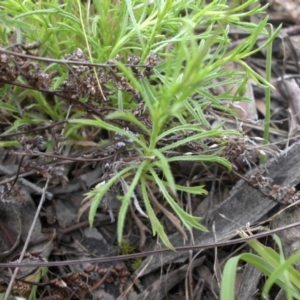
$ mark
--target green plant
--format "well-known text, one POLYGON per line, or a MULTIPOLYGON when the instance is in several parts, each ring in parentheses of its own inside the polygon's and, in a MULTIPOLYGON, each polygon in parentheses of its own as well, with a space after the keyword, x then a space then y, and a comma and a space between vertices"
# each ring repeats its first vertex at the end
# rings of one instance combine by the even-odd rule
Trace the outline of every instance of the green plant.
MULTIPOLYGON (((166 246, 173 248, 161 223, 151 206, 158 194, 173 209, 175 222, 180 228, 180 221, 188 231, 193 229, 206 230, 199 222, 200 217, 190 215, 180 206, 179 193, 206 194, 204 186, 188 186, 176 184, 171 168, 172 164, 179 162, 205 162, 216 163, 230 170, 232 165, 221 153, 232 137, 240 134, 235 130, 224 130, 221 125, 212 129, 205 115, 208 109, 234 114, 227 104, 236 101, 246 100, 243 90, 250 77, 264 87, 271 87, 270 83, 250 68, 244 59, 271 44, 279 29, 270 35, 261 47, 254 49, 258 35, 266 34, 267 17, 257 25, 248 21, 249 16, 263 13, 266 7, 252 6, 257 0, 249 0, 242 3, 224 0, 204 1, 178 1, 172 0, 147 2, 139 0, 85 2, 67 0, 62 6, 58 0, 36 2, 9 0, 1 3, 0 19, 3 42, 8 45, 7 32, 14 28, 17 43, 29 43, 39 38, 42 42, 43 56, 58 58, 73 52, 75 48, 82 48, 92 62, 104 62, 115 58, 114 76, 123 84, 117 89, 111 80, 103 83, 95 66, 94 73, 101 96, 94 104, 94 112, 110 106, 109 113, 102 117, 80 118, 86 111, 66 108, 59 97, 55 96, 51 106, 41 93, 27 91, 19 93, 20 87, 15 87, 14 95, 18 95, 21 105, 28 95, 34 99, 28 110, 20 114, 15 110, 12 96, 0 103, 0 109, 7 109, 15 119, 15 123, 7 131, 17 130, 24 124, 37 124, 69 117, 65 137, 79 139, 81 128, 87 125, 109 131, 111 136, 120 136, 125 146, 127 157, 111 165, 110 177, 97 188, 87 193, 93 200, 90 208, 89 219, 92 226, 99 205, 107 193, 117 185, 122 186, 123 194, 119 198, 121 205, 118 217, 117 241, 121 242, 128 208, 132 200, 141 214, 149 218, 153 233, 158 235, 166 246), (247 33, 248 37, 234 49, 227 51, 230 44, 229 31, 230 27, 237 27, 247 33), (139 64, 145 64, 149 74, 142 76, 135 67, 128 67, 125 63, 129 56, 140 57, 139 64), (235 94, 226 91, 220 95, 214 95, 210 90, 234 83, 240 87, 235 94), (239 64, 244 71, 229 70, 224 67, 231 62, 239 64), (209 139, 218 145, 217 150, 210 149, 204 142, 209 139), (108 88, 113 92, 109 99, 103 89, 108 88), (142 197, 143 205, 138 204, 138 195, 142 197)), ((52 89, 59 89, 67 77, 68 66, 54 61, 45 67, 46 71, 57 71, 58 75, 52 81, 52 89)), ((82 103, 89 101, 87 94, 75 100, 82 103)))
POLYGON ((131 264, 131 267, 134 271, 138 269, 142 263, 144 261, 140 258, 137 258, 139 259, 135 259, 131 264))
MULTIPOLYGON (((130 243, 127 239, 123 238, 120 246, 120 250, 122 254, 122 255, 129 254, 137 252, 137 250, 135 246, 131 244, 130 243)), ((132 270, 136 270, 141 264, 143 260, 140 258, 136 259, 135 259, 131 262, 131 266, 132 270)))
POLYGON ((231 300, 235 299, 235 283, 236 271, 239 261, 243 261, 252 265, 263 273, 267 278, 267 279, 262 290, 262 296, 264 299, 268 299, 269 292, 272 286, 276 284, 280 287, 285 290, 288 300, 296 299, 300 299, 299 286, 300 288, 300 273, 293 268, 293 264, 300 260, 300 252, 293 255, 286 260, 284 256, 280 239, 274 234, 274 239, 279 249, 279 253, 269 247, 264 246, 258 240, 252 240, 247 242, 258 254, 246 253, 231 258, 226 262, 223 273, 221 287, 221 300, 231 300))
POLYGON ((213 81, 222 78, 226 78, 226 82, 242 84, 251 77, 266 87, 270 87, 269 83, 246 64, 243 59, 271 43, 277 32, 270 36, 264 45, 258 49, 252 50, 258 35, 266 32, 267 17, 258 26, 243 20, 250 15, 263 12, 263 8, 258 7, 247 10, 256 1, 249 1, 231 8, 226 5, 226 1, 213 1, 207 5, 189 2, 166 1, 162 7, 154 3, 149 6, 148 16, 138 19, 128 6, 128 12, 135 32, 131 38, 141 42, 135 49, 144 59, 152 51, 159 53, 164 59, 161 65, 155 68, 153 77, 159 83, 154 85, 145 78, 138 80, 131 70, 118 62, 118 68, 142 97, 152 126, 148 127, 130 112, 122 110, 109 114, 106 119, 84 120, 71 120, 71 123, 84 124, 99 127, 126 137, 133 143, 129 146, 135 154, 132 160, 114 172, 113 176, 104 185, 88 194, 95 197, 90 210, 90 221, 92 225, 97 208, 110 187, 122 180, 128 181, 127 188, 123 188, 124 196, 119 197, 122 203, 118 220, 118 240, 121 241, 126 214, 130 203, 135 196, 136 189, 140 189, 146 210, 145 214, 149 217, 152 226, 153 234, 157 234, 168 247, 172 247, 159 220, 152 209, 150 193, 151 186, 156 186, 182 223, 189 230, 193 228, 205 230, 198 222, 200 218, 191 216, 178 205, 177 196, 178 192, 187 192, 193 194, 205 194, 203 187, 188 187, 176 185, 170 167, 171 163, 181 161, 206 161, 218 163, 230 169, 230 164, 216 153, 209 155, 181 153, 178 149, 196 141, 201 141, 207 138, 236 135, 237 131, 225 131, 221 127, 211 130, 203 112, 204 108, 211 105, 219 110, 229 110, 222 105, 222 100, 245 100, 242 94, 231 95, 226 93, 217 97, 210 94, 210 88, 225 84, 221 81, 213 81), (228 31, 230 25, 241 28, 250 33, 246 40, 230 52, 225 51, 229 42, 228 31), (109 124, 107 120, 124 120, 137 126, 142 134, 137 134, 109 124), (227 63, 235 61, 244 67, 243 80, 236 79, 237 73, 226 71, 224 67, 227 63), (162 146, 162 141, 171 135, 181 137, 177 140, 162 146), (194 32, 195 26, 207 25, 207 29, 197 36, 194 32), (183 10, 189 11, 188 17, 181 17, 178 13, 183 10), (150 32, 147 27, 149 20, 156 20, 150 32), (143 43, 142 36, 150 35, 147 44, 143 43), (195 94, 199 97, 198 101, 194 100, 195 94), (213 53, 209 50, 213 47, 216 49, 213 53), (160 38, 163 32, 166 39, 160 38), (171 46, 171 50, 165 50, 171 46))
POLYGON ((130 243, 128 240, 123 238, 120 246, 120 250, 122 254, 128 254, 136 252, 137 249, 131 244, 130 243))

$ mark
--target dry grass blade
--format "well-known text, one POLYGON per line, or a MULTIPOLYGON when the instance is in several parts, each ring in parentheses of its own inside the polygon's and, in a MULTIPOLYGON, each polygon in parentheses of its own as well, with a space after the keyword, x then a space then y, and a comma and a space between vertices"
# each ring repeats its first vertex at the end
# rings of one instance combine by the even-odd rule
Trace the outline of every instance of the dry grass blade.
MULTIPOLYGON (((30 229, 29 230, 27 237, 19 258, 17 263, 21 263, 27 250, 35 225, 41 211, 43 203, 44 203, 46 190, 47 190, 49 182, 49 180, 48 178, 43 189, 43 192, 41 196, 39 205, 36 212, 30 229)), ((19 269, 17 266, 14 271, 11 278, 8 286, 4 296, 4 300, 6 300, 8 299, 13 285, 17 275, 19 269)))

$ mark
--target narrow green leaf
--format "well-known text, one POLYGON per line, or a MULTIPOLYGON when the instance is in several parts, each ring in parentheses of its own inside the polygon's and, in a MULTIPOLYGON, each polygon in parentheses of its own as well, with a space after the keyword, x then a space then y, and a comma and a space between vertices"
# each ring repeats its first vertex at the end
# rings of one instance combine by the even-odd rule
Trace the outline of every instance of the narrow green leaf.
POLYGON ((154 148, 153 153, 159 160, 158 162, 154 163, 156 165, 161 169, 168 183, 168 185, 172 192, 176 195, 175 181, 170 167, 167 159, 159 150, 155 149, 154 148))
POLYGON ((118 216, 117 235, 118 239, 118 243, 121 244, 123 236, 123 231, 127 212, 134 190, 139 182, 143 171, 148 162, 147 161, 143 161, 138 167, 133 179, 128 190, 124 196, 120 198, 122 202, 122 203, 118 216))
POLYGON ((147 148, 147 146, 141 142, 141 139, 140 139, 133 134, 123 129, 119 128, 104 121, 96 117, 94 118, 97 120, 81 119, 72 119, 67 122, 72 123, 73 123, 85 125, 89 125, 106 129, 110 131, 119 133, 120 134, 125 136, 134 141, 143 148, 147 148))
POLYGON ((107 182, 104 185, 97 189, 95 189, 91 191, 86 194, 88 196, 94 196, 90 209, 89 214, 89 223, 92 228, 95 216, 95 215, 100 204, 103 198, 107 192, 113 185, 113 184, 117 182, 119 178, 130 172, 136 168, 138 167, 134 165, 125 168, 117 173, 107 182))
POLYGON ((184 225, 190 231, 193 227, 202 231, 207 231, 207 230, 204 226, 199 223, 200 217, 195 217, 185 212, 176 202, 171 196, 169 193, 161 180, 153 169, 149 170, 154 179, 155 183, 159 186, 160 190, 169 204, 175 212, 180 219, 184 225))
POLYGON ((166 234, 162 225, 159 220, 158 220, 152 207, 149 199, 148 194, 146 187, 146 183, 144 179, 145 178, 141 178, 141 189, 144 203, 145 203, 146 210, 151 223, 153 234, 154 235, 157 233, 160 238, 166 247, 170 248, 170 249, 174 250, 173 246, 170 242, 167 235, 166 234))
POLYGON ((185 161, 204 162, 213 162, 224 166, 229 170, 231 170, 232 166, 231 166, 230 162, 223 158, 215 155, 187 155, 183 156, 176 156, 168 158, 168 162, 179 161, 185 161))
MULTIPOLYGON (((221 295, 220 300, 231 300, 235 299, 235 294, 234 296, 235 288, 236 270, 238 265, 239 259, 249 263, 259 270, 268 277, 275 271, 275 269, 270 262, 266 261, 257 255, 246 253, 229 259, 226 263, 223 271, 223 275, 221 285, 221 295)), ((281 277, 277 277, 275 283, 284 289, 285 287, 285 282, 281 277)), ((291 292, 293 297, 300 300, 300 295, 297 289, 291 287, 291 292)))
POLYGON ((162 151, 167 151, 173 149, 191 142, 198 141, 199 141, 206 138, 218 136, 233 135, 238 136, 236 135, 240 135, 237 131, 231 130, 222 130, 224 131, 218 130, 208 130, 210 131, 205 131, 201 133, 192 135, 192 136, 186 138, 170 144, 160 149, 162 151))
POLYGON ((150 133, 146 126, 140 121, 130 112, 116 111, 106 116, 106 119, 109 120, 125 120, 133 124, 135 124, 146 133, 150 134, 150 133))

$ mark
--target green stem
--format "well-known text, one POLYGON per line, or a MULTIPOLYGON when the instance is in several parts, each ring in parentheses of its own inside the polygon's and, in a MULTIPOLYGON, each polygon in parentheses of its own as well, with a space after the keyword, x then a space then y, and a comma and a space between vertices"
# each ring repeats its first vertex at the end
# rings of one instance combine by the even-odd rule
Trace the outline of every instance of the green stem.
MULTIPOLYGON (((269 140, 270 125, 271 117, 271 89, 268 85, 265 90, 265 95, 266 111, 265 115, 264 134, 264 144, 268 144, 269 140)), ((269 43, 268 47, 267 47, 266 68, 266 80, 267 82, 271 82, 272 64, 272 43, 269 43)), ((273 33, 273 27, 271 24, 267 24, 270 26, 269 37, 271 37, 273 33)), ((261 164, 265 162, 265 157, 263 154, 260 159, 260 164, 261 164)))

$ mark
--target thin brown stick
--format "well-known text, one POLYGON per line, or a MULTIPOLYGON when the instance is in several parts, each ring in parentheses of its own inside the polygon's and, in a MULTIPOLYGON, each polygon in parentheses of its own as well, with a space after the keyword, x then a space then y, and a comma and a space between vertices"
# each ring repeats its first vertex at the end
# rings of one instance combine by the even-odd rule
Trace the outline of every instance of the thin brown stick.
MULTIPOLYGON (((62 60, 50 58, 41 57, 32 55, 25 54, 7 50, 7 49, 0 47, 0 53, 2 53, 15 56, 34 60, 43 61, 51 63, 56 62, 54 63, 65 64, 82 65, 86 66, 103 67, 115 67, 116 65, 117 64, 109 63, 94 63, 78 61, 66 60, 62 60)), ((150 68, 153 66, 145 65, 124 64, 125 66, 132 67, 145 67, 150 68)))
MULTIPOLYGON (((71 260, 56 262, 47 262, 25 263, 15 263, 17 262, 9 263, 0 263, 0 268, 14 268, 37 267, 42 267, 74 265, 85 263, 91 263, 89 264, 97 263, 126 260, 129 259, 133 259, 150 256, 156 254, 169 253, 174 251, 168 249, 160 249, 156 250, 138 253, 123 255, 98 258, 87 259, 79 260, 71 260)), ((176 247, 174 252, 186 252, 191 250, 208 249, 243 243, 250 240, 262 238, 276 233, 296 227, 300 226, 300 221, 295 223, 291 224, 261 233, 243 238, 236 239, 223 242, 212 243, 201 245, 186 246, 176 247)))

